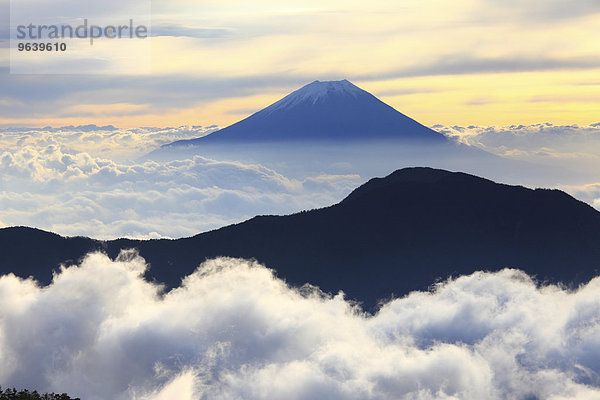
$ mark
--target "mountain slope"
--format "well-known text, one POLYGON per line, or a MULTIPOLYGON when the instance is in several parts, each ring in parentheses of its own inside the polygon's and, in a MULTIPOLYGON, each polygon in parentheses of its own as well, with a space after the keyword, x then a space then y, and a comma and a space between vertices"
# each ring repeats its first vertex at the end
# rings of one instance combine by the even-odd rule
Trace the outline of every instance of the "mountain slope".
POLYGON ((52 271, 62 263, 74 263, 87 253, 93 251, 103 250, 103 243, 92 239, 81 237, 66 238, 56 234, 37 229, 25 227, 0 228, 0 274, 14 273, 18 276, 25 277, 32 276, 44 283, 50 282, 52 278, 52 271))
MULTIPOLYGON (((384 178, 373 179, 353 192, 339 204, 326 208, 285 216, 260 216, 239 224, 184 239, 143 241, 120 240, 88 243, 91 247, 104 248, 113 258, 120 248, 137 247, 151 265, 148 277, 175 286, 204 259, 221 255, 256 259, 273 268, 290 283, 301 285, 308 282, 330 292, 341 290, 372 308, 380 299, 426 288, 438 279, 482 269, 494 270, 509 267, 519 268, 544 280, 578 283, 594 277, 600 265, 600 212, 560 191, 504 185, 470 175, 426 168, 408 168, 399 170, 384 178)), ((33 266, 29 257, 37 252, 34 248, 11 260, 5 257, 1 260, 2 272, 13 271, 25 275, 33 266)), ((4 239, 12 228, 0 231, 0 245, 5 248, 4 239)), ((74 259, 73 251, 64 257, 74 259)))
POLYGON ((375 97, 346 80, 338 81, 312 82, 264 109, 232 125, 201 138, 175 142, 167 146, 193 145, 229 142, 262 142, 300 140, 341 140, 397 139, 442 142, 446 140, 444 136, 422 125, 392 108, 375 97))

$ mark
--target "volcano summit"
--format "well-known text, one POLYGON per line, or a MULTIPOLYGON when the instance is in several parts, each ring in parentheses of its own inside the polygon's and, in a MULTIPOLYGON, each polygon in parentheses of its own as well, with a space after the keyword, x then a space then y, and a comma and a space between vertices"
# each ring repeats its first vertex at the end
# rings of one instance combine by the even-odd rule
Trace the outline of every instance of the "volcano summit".
POLYGON ((204 137, 174 142, 165 146, 200 145, 206 143, 249 142, 271 142, 304 140, 317 141, 360 140, 408 140, 412 142, 441 143, 446 141, 445 137, 399 112, 375 97, 346 80, 339 81, 315 81, 297 90, 264 109, 234 124, 204 137))

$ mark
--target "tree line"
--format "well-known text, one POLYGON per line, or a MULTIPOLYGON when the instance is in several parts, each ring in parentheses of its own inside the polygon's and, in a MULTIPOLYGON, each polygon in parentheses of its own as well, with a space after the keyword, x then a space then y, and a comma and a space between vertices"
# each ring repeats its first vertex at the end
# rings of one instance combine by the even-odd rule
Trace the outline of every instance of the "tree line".
POLYGON ((72 398, 65 393, 60 394, 50 393, 40 394, 36 391, 29 392, 27 389, 18 391, 14 388, 10 389, 10 388, 3 390, 0 386, 0 400, 82 400, 78 398, 72 398))

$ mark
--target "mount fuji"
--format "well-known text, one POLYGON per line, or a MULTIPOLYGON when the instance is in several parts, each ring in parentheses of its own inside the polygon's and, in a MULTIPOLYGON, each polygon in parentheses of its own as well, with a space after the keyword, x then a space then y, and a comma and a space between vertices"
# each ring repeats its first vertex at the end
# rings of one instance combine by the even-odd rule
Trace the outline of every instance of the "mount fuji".
POLYGON ((407 140, 413 142, 442 143, 447 140, 445 136, 426 127, 396 110, 369 93, 346 80, 339 81, 315 81, 293 92, 280 100, 256 113, 232 125, 201 138, 174 142, 165 146, 181 146, 238 142, 275 142, 307 140, 311 141, 368 140, 378 139, 391 140, 407 140))

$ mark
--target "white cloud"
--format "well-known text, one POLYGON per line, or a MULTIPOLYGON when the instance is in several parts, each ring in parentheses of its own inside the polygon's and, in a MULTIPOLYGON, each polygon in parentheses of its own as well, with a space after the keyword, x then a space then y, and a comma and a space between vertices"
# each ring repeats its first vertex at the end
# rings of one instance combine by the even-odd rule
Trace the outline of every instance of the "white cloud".
POLYGON ((577 125, 559 126, 548 123, 544 124, 500 126, 471 126, 470 127, 435 125, 433 129, 455 138, 464 143, 481 147, 496 154, 508 156, 519 155, 528 156, 532 159, 535 155, 577 159, 584 156, 598 160, 598 151, 600 147, 600 128, 597 124, 582 126, 577 125))
POLYGON ((335 204, 369 178, 386 175, 399 168, 420 165, 468 172, 500 182, 565 189, 578 198, 598 207, 600 194, 577 188, 600 180, 600 127, 592 125, 583 127, 540 124, 528 126, 493 127, 434 127, 467 143, 515 160, 536 163, 543 167, 497 162, 475 155, 471 158, 461 151, 401 148, 389 145, 357 146, 273 146, 205 148, 165 154, 159 161, 145 161, 138 158, 164 143, 205 134, 215 127, 143 128, 124 130, 108 127, 77 127, 3 130, 0 136, 0 221, 6 225, 28 225, 67 235, 82 235, 100 238, 110 238, 126 236, 139 238, 188 236, 250 218, 258 214, 285 214, 335 204))
MULTIPOLYGON (((303 176, 291 178, 255 162, 222 161, 200 156, 192 156, 188 159, 158 162, 154 161, 118 161, 80 151, 76 151, 57 144, 38 145, 33 143, 0 151, 0 220, 9 225, 27 225, 50 230, 67 235, 84 235, 99 238, 110 238, 126 236, 142 238, 159 236, 174 237, 188 236, 250 218, 258 214, 286 214, 302 210, 330 205, 340 200, 361 182, 360 177, 352 174, 303 176)), ((101 138, 101 143, 109 145, 113 139, 101 138)))
POLYGON ((315 289, 293 290, 262 266, 248 261, 223 258, 207 262, 184 280, 181 287, 161 296, 160 288, 139 278, 146 264, 130 252, 113 262, 101 254, 90 255, 80 266, 63 269, 48 288, 39 288, 31 280, 22 280, 11 275, 0 278, 0 379, 4 384, 68 393, 88 399, 166 399, 176 392, 178 398, 268 399, 275 398, 304 399, 501 399, 505 398, 588 399, 600 397, 600 293, 600 278, 572 292, 553 286, 539 287, 524 274, 511 269, 492 274, 480 272, 438 285, 433 293, 416 292, 386 304, 375 316, 369 316, 345 302, 341 294, 329 298, 315 289))
MULTIPOLYGON (((600 209, 600 192, 594 189, 596 182, 600 182, 600 124, 560 126, 546 123, 544 124, 500 126, 468 126, 470 127, 437 125, 433 128, 463 143, 481 148, 491 153, 511 159, 548 167, 546 174, 551 180, 554 176, 553 182, 548 181, 538 186, 551 186, 565 191, 577 198, 600 209)), ((524 165, 521 175, 524 179, 529 173, 524 165)))
POLYGON ((14 151, 20 150, 25 147, 42 148, 50 146, 57 146, 69 152, 76 153, 85 153, 98 157, 108 158, 121 162, 135 159, 161 146, 175 141, 200 137, 216 130, 217 126, 183 126, 175 128, 148 128, 118 129, 111 126, 101 127, 93 125, 86 126, 53 128, 49 127, 40 129, 34 128, 0 128, 0 149, 14 151))

